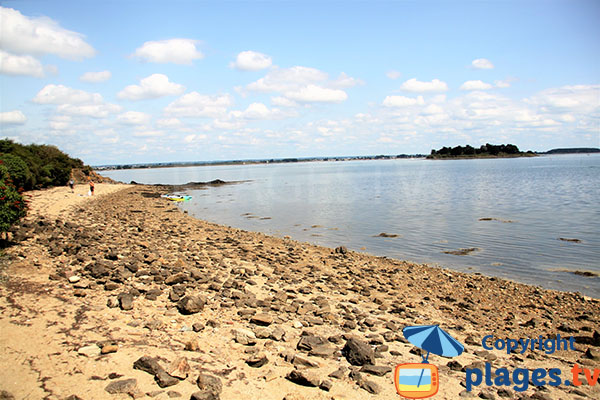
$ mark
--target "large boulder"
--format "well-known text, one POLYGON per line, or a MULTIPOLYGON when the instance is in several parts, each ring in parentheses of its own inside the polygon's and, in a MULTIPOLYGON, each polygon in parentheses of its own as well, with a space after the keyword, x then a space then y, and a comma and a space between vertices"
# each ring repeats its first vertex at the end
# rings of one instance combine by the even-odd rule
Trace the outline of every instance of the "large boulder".
POLYGON ((342 348, 342 353, 346 358, 350 364, 360 366, 368 364, 375 364, 375 356, 374 351, 369 344, 356 338, 349 338, 346 343, 343 349, 342 348))

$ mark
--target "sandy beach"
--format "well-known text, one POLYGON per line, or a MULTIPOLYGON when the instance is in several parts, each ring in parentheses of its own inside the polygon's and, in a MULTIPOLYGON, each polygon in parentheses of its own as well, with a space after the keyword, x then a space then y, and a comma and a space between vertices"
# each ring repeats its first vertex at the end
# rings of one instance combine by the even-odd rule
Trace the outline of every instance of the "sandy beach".
POLYGON ((31 399, 287 399, 398 399, 392 374, 396 364, 421 362, 421 350, 408 343, 401 331, 407 325, 438 325, 466 346, 463 354, 450 359, 431 354, 428 361, 439 368, 439 391, 434 399, 482 398, 489 399, 600 399, 600 384, 589 385, 584 372, 579 375, 582 385, 536 385, 531 374, 525 391, 516 381, 506 385, 480 383, 468 392, 465 387, 467 371, 491 369, 561 370, 561 380, 570 379, 574 364, 592 373, 600 367, 600 301, 574 293, 558 292, 475 274, 468 274, 349 251, 344 248, 331 249, 213 224, 192 218, 159 195, 166 192, 157 186, 96 184, 95 196, 87 196, 88 186, 29 192, 30 212, 0 260, 0 394, 0 398, 31 399), (573 337, 573 349, 548 352, 532 349, 507 354, 506 350, 484 349, 481 340, 490 335, 497 339, 573 337))

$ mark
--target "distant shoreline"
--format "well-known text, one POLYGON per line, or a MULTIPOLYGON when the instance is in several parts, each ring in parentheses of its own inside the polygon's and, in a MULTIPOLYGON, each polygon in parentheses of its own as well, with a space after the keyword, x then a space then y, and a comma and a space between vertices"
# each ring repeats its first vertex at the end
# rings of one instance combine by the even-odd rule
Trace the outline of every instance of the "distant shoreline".
POLYGON ((351 156, 329 157, 292 158, 272 159, 258 159, 218 161, 179 162, 165 163, 147 163, 115 165, 104 165, 91 167, 97 171, 110 171, 117 170, 173 168, 209 166, 244 165, 273 164, 302 163, 313 162, 332 162, 355 161, 410 159, 448 160, 457 159, 484 159, 507 158, 530 157, 545 155, 582 154, 600 153, 600 149, 596 148, 567 148, 563 149, 553 149, 546 152, 536 152, 517 154, 483 155, 467 155, 440 157, 432 157, 421 154, 380 155, 372 156, 351 156))

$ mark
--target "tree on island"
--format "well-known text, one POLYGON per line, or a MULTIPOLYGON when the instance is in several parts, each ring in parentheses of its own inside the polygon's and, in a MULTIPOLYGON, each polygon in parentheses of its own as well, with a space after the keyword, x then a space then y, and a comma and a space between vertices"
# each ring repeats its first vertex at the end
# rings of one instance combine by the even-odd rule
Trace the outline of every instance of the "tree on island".
POLYGON ((493 145, 488 143, 477 148, 475 148, 469 145, 464 146, 448 147, 443 147, 438 150, 433 149, 427 158, 431 159, 440 158, 458 158, 462 157, 465 158, 488 157, 514 156, 523 155, 532 155, 534 154, 530 151, 526 153, 520 151, 516 145, 509 144, 493 145))

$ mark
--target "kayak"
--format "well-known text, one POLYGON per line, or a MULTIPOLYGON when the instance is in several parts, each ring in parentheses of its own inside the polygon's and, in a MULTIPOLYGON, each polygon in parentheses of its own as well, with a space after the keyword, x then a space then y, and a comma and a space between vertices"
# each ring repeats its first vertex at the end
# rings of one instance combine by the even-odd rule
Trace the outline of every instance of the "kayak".
POLYGON ((186 195, 164 194, 166 195, 161 195, 162 198, 165 198, 172 201, 181 202, 191 200, 192 196, 186 195))

